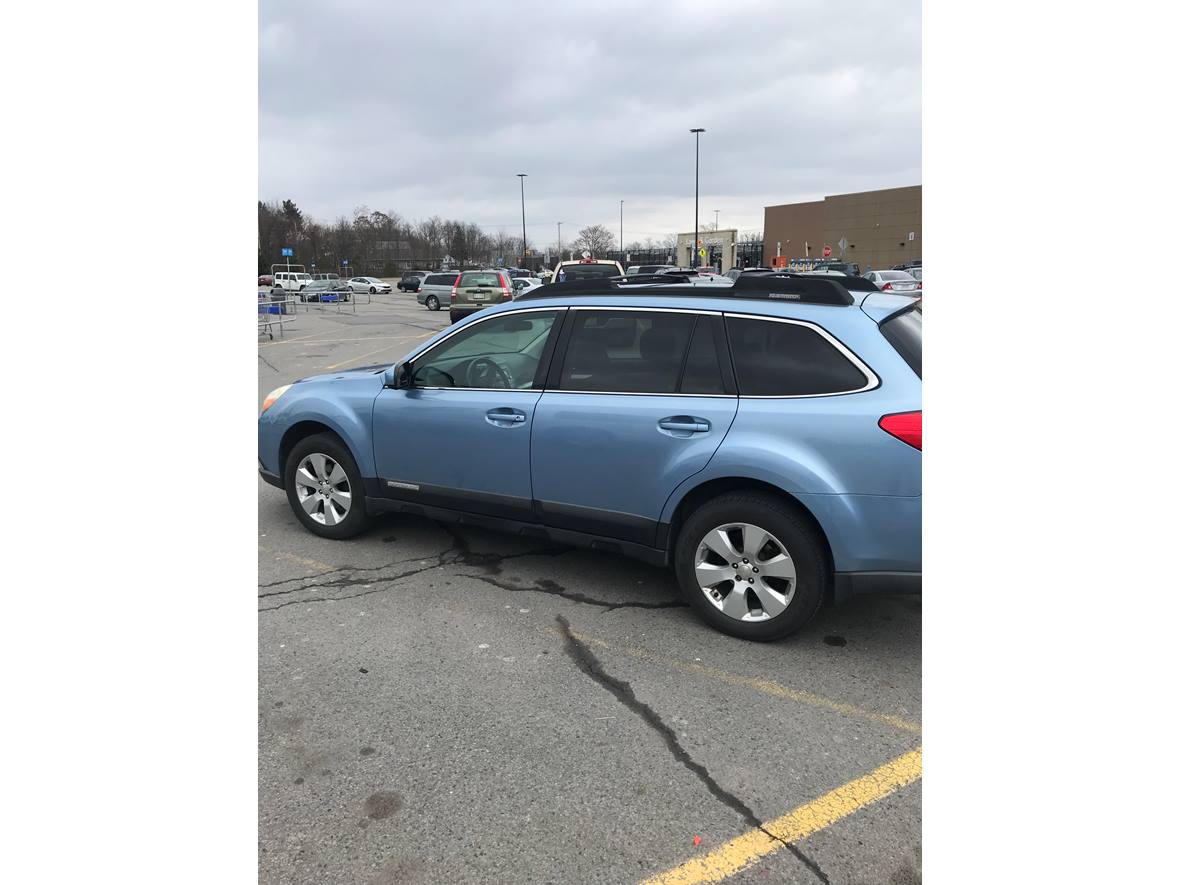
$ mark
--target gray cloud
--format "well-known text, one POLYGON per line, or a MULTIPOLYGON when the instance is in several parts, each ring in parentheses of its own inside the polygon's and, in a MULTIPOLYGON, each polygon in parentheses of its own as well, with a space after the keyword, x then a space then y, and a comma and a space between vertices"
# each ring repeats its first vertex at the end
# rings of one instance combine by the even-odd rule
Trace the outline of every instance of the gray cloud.
POLYGON ((718 207, 723 226, 759 229, 764 205, 843 192, 921 182, 921 75, 920 4, 914 0, 838 4, 792 0, 736 0, 567 3, 521 0, 506 4, 453 0, 393 4, 376 0, 262 0, 260 7, 260 199, 290 198, 324 222, 363 204, 414 219, 437 214, 515 230, 519 223, 519 172, 526 172, 530 238, 542 243, 556 239, 555 221, 563 221, 563 236, 591 223, 617 225, 619 199, 626 200, 626 240, 692 229, 693 126, 709 130, 701 137, 701 221, 711 221, 718 207))

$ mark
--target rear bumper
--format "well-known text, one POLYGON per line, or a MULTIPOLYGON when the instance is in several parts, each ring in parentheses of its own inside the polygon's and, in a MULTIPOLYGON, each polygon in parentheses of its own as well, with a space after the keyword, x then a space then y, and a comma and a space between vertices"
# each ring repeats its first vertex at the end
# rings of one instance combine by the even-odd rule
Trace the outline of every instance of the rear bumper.
POLYGON ((920 572, 847 572, 835 574, 834 601, 838 603, 845 601, 853 596, 885 593, 902 594, 921 594, 922 584, 922 576, 920 572))

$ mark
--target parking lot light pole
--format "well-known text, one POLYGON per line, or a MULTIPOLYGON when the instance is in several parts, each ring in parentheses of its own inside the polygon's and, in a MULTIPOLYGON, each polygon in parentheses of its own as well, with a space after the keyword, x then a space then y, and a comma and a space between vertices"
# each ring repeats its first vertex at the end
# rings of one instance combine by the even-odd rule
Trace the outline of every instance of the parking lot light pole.
POLYGON ((557 222, 558 240, 558 261, 560 262, 563 257, 562 249, 561 232, 561 227, 563 222, 557 222))
POLYGON ((516 175, 520 178, 521 184, 522 222, 522 235, 521 262, 519 266, 525 266, 525 257, 527 253, 527 237, 525 223, 525 210, 524 179, 528 175, 524 173, 519 173, 516 175))
POLYGON ((625 263, 624 255, 623 236, 623 207, 624 201, 620 199, 620 265, 625 263))
POLYGON ((694 218, 694 233, 692 249, 692 258, 690 266, 694 268, 698 266, 699 216, 699 135, 707 130, 703 128, 694 128, 689 131, 696 135, 696 166, 695 189, 694 218))

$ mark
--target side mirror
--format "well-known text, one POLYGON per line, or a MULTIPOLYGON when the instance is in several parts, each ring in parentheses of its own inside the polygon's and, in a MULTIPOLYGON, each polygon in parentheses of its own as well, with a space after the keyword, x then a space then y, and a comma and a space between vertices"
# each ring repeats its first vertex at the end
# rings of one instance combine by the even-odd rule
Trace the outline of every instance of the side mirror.
POLYGON ((384 374, 384 386, 388 388, 397 389, 407 389, 412 387, 410 370, 410 366, 402 360, 386 370, 384 374))

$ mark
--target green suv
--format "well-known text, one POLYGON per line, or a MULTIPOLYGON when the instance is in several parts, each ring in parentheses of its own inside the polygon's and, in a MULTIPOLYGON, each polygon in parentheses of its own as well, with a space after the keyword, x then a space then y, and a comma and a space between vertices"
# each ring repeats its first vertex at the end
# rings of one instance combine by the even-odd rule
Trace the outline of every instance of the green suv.
POLYGON ((495 270, 472 270, 462 272, 451 291, 450 302, 450 315, 452 324, 485 307, 512 300, 512 291, 511 280, 506 272, 495 270))

